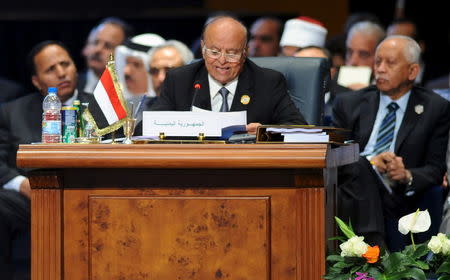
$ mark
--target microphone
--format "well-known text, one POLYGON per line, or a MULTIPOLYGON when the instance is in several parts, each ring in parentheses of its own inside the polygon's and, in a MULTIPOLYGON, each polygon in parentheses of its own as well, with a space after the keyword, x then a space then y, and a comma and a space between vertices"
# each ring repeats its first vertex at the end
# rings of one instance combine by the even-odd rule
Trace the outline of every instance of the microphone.
POLYGON ((201 85, 199 81, 195 81, 193 85, 194 91, 193 98, 191 104, 191 110, 192 112, 193 108, 196 98, 197 95, 199 90, 201 89, 201 85))

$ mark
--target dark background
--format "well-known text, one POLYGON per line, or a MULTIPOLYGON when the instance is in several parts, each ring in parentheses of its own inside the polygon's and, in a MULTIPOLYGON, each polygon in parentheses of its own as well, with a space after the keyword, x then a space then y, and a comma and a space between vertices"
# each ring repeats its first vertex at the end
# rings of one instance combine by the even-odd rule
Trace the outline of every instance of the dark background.
MULTIPOLYGON (((145 33, 157 33, 167 39, 177 39, 190 46, 200 34, 204 22, 208 16, 217 11, 210 8, 212 0, 195 0, 147 1, 137 0, 115 1, 94 0, 90 1, 66 1, 44 0, 32 2, 21 0, 16 0, 0 4, 0 76, 15 80, 25 85, 28 89, 32 90, 29 75, 26 70, 25 64, 26 56, 32 46, 41 41, 51 39, 63 41, 71 50, 79 70, 83 70, 85 65, 80 53, 89 32, 102 18, 109 16, 116 16, 122 18, 133 26, 136 34, 145 33)), ((435 4, 431 1, 406 0, 407 4, 405 11, 406 16, 416 21, 420 25, 420 30, 427 45, 425 56, 430 77, 436 77, 449 72, 449 25, 446 21, 446 10, 442 4, 435 4)), ((326 12, 327 18, 321 18, 321 9, 326 9, 327 0, 318 0, 317 15, 302 12, 300 0, 298 10, 282 10, 273 8, 276 12, 270 13, 271 5, 276 8, 277 3, 261 0, 261 5, 267 5, 264 12, 258 6, 253 10, 232 8, 233 12, 248 26, 259 16, 271 14, 285 20, 300 15, 307 15, 318 18, 324 22, 330 31, 329 37, 337 34, 336 30, 342 30, 347 15, 356 12, 371 12, 378 16, 386 27, 394 18, 395 1, 372 1, 342 0, 342 5, 346 5, 345 11, 330 18, 326 12)))

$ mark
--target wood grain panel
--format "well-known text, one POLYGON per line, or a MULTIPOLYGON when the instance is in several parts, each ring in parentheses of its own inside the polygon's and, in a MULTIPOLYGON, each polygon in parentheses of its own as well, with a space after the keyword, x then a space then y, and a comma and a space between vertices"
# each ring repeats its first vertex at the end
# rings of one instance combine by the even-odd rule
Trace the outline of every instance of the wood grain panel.
POLYGON ((269 199, 265 197, 160 197, 144 198, 143 197, 90 197, 89 202, 89 218, 90 263, 91 279, 262 279, 268 279, 268 262, 270 245, 268 219, 269 199), (239 265, 244 259, 246 265, 239 265))
MULTIPOLYGON (((265 263, 265 267, 259 271, 259 276, 263 271, 267 277, 257 279, 275 279, 292 280, 297 279, 296 268, 300 266, 297 254, 298 231, 296 225, 297 217, 294 210, 298 202, 296 189, 173 189, 169 190, 157 189, 145 192, 141 190, 66 190, 64 195, 65 213, 72 213, 65 221, 65 253, 64 257, 65 263, 64 280, 76 280, 97 279, 89 276, 89 267, 94 267, 88 261, 90 254, 89 243, 98 247, 100 243, 96 243, 87 222, 88 217, 95 217, 95 212, 89 211, 88 202, 96 199, 100 201, 112 199, 119 200, 114 196, 131 197, 138 201, 146 201, 165 196, 177 198, 194 201, 207 199, 213 202, 226 200, 228 203, 233 202, 234 207, 243 206, 244 211, 238 209, 241 218, 249 218, 249 225, 256 225, 262 218, 254 214, 253 204, 260 205, 256 207, 257 212, 266 212, 267 225, 262 224, 264 231, 270 233, 270 244, 265 253, 269 256, 267 261, 263 262, 258 261, 257 266, 265 263), (261 199, 268 202, 270 197, 269 209, 263 211, 261 199), (252 207, 246 207, 246 203, 252 203, 252 207)), ((247 264, 255 265, 255 260, 260 259, 262 255, 245 257, 245 248, 236 245, 239 249, 237 268, 248 271, 247 264)), ((122 226, 115 225, 123 231, 132 228, 129 221, 134 220, 135 228, 138 220, 144 223, 146 216, 141 217, 137 220, 130 217, 130 212, 121 211, 114 215, 120 215, 122 226)), ((129 210, 137 208, 128 202, 122 201, 123 207, 129 210)), ((193 260, 192 255, 201 255, 201 251, 192 250, 191 255, 186 254, 193 260)), ((115 207, 110 206, 108 212, 116 212, 117 203, 113 203, 115 207)), ((91 225, 101 228, 102 222, 97 221, 91 225)), ((230 279, 254 279, 253 277, 239 278, 229 278, 230 279)), ((224 236, 217 233, 219 240, 223 240, 224 236)), ((238 252, 237 247, 233 249, 229 254, 238 252)), ((167 224, 173 224, 172 219, 167 219, 167 224)), ((185 238, 192 245, 192 232, 190 239, 185 238)), ((309 242, 305 247, 314 248, 309 242)), ((189 266, 191 274, 195 267, 189 266)), ((106 222, 107 229, 113 228, 106 222)), ((195 279, 215 279, 207 277, 195 279)), ((186 231, 179 230, 189 237, 186 231)), ((208 273, 218 271, 210 269, 208 273)), ((243 238, 250 238, 247 233, 243 238)), ((100 261, 97 253, 96 262, 100 261)), ((220 250, 215 253, 224 254, 220 250)), ((161 264, 158 269, 165 268, 161 264)), ((163 279, 178 279, 176 278, 159 278, 163 279)), ((225 280, 226 273, 222 273, 225 280)), ((315 231, 314 227, 308 230, 315 231)), ((144 225, 151 224, 146 221, 144 225)), ((146 229, 151 231, 153 227, 146 229)), ((211 230, 215 227, 207 227, 211 230)), ((165 236, 163 232, 159 235, 165 236)), ((192 212, 193 215, 198 212, 192 212)))
POLYGON ((321 188, 303 188, 297 190, 298 207, 297 210, 297 227, 299 242, 297 243, 298 261, 301 265, 297 274, 298 279, 322 279, 322 277, 325 273, 325 216, 325 189, 321 188))
POLYGON ((116 145, 98 144, 86 145, 54 144, 52 145, 20 145, 17 157, 18 166, 24 167, 43 168, 96 168, 100 167, 111 168, 230 168, 275 168, 279 169, 288 168, 297 168, 301 166, 305 168, 325 168, 327 145, 323 144, 236 144, 232 145, 216 144, 181 144, 116 145))
POLYGON ((32 280, 52 280, 61 279, 62 255, 61 247, 62 241, 61 221, 62 217, 61 198, 61 190, 41 189, 33 189, 31 193, 32 233, 32 280))

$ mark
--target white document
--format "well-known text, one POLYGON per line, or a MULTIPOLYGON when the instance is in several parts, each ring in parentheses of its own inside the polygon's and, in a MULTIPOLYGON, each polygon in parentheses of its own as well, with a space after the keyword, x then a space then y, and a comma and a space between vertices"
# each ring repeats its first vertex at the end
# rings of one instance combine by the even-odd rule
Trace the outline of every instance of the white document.
POLYGON ((346 87, 353 84, 362 84, 366 86, 370 85, 370 80, 372 71, 370 67, 366 66, 341 66, 339 70, 339 74, 337 82, 340 85, 346 87))
POLYGON ((280 133, 286 134, 291 133, 318 133, 322 132, 322 129, 314 128, 280 128, 273 127, 265 129, 267 132, 280 133))
POLYGON ((283 133, 284 138, 284 142, 290 142, 309 143, 321 143, 328 142, 329 140, 329 136, 324 132, 320 132, 322 133, 283 133))
POLYGON ((143 111, 143 136, 157 136, 161 133, 163 133, 167 136, 197 136, 202 132, 205 136, 220 137, 222 132, 222 128, 233 125, 246 125, 246 111, 234 112, 216 112, 206 111, 143 111))
POLYGON ((221 126, 222 128, 230 126, 239 125, 246 125, 247 123, 247 115, 246 111, 221 112, 217 112, 211 111, 196 107, 197 106, 192 106, 192 112, 201 112, 209 114, 218 114, 221 121, 221 126))

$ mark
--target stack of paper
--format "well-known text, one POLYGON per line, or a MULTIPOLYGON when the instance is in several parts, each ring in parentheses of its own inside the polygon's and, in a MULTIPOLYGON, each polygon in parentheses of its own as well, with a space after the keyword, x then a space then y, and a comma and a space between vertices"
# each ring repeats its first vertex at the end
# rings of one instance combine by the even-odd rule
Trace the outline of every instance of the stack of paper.
POLYGON ((321 129, 313 128, 269 128, 265 131, 272 133, 280 133, 284 138, 284 142, 289 142, 310 143, 320 143, 329 142, 329 135, 321 129))

